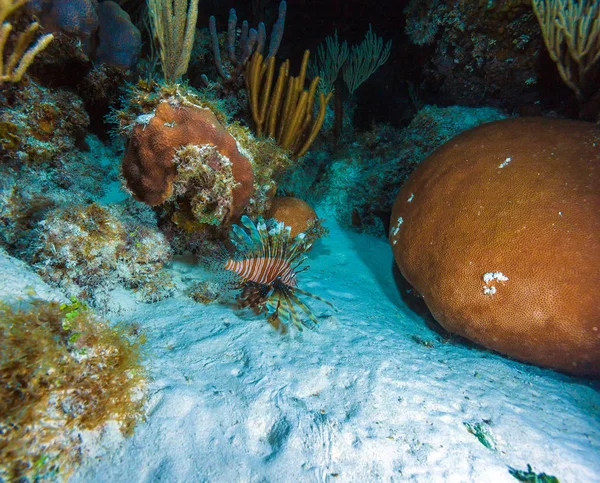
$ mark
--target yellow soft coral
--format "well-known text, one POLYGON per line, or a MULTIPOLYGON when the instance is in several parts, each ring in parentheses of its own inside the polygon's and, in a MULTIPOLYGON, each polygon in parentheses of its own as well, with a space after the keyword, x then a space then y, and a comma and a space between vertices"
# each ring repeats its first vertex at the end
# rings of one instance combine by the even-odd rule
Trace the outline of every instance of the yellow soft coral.
POLYGON ((12 26, 10 22, 5 21, 12 13, 24 5, 29 0, 0 0, 0 86, 6 82, 16 83, 20 81, 28 68, 38 53, 45 49, 54 38, 52 34, 47 34, 40 37, 33 43, 34 36, 40 25, 36 22, 31 23, 27 29, 19 34, 15 41, 12 52, 8 55, 5 51, 8 39, 12 30, 12 26))

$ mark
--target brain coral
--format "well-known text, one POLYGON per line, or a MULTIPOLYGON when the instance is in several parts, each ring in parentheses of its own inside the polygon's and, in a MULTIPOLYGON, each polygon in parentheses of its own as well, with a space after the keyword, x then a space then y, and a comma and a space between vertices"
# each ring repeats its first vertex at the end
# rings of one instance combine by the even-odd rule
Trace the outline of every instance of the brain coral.
POLYGON ((143 116, 144 121, 135 126, 124 156, 122 167, 128 188, 133 192, 135 198, 151 206, 159 205, 169 198, 173 191, 173 184, 177 176, 177 167, 174 161, 176 151, 185 146, 193 145, 200 146, 206 145, 215 146, 221 155, 227 157, 231 164, 231 171, 234 179, 237 184, 232 193, 231 212, 229 216, 235 218, 239 216, 249 201, 253 188, 253 172, 249 160, 238 152, 236 141, 218 121, 210 109, 191 106, 174 105, 168 102, 162 102, 151 116, 143 116))
POLYGON ((466 132, 449 141, 420 164, 401 189, 392 212, 390 239, 395 259, 404 276, 423 296, 434 317, 448 330, 466 337, 489 348, 521 360, 578 375, 600 376, 600 310, 596 292, 600 279, 600 128, 584 122, 535 118, 522 118, 492 122, 466 132))

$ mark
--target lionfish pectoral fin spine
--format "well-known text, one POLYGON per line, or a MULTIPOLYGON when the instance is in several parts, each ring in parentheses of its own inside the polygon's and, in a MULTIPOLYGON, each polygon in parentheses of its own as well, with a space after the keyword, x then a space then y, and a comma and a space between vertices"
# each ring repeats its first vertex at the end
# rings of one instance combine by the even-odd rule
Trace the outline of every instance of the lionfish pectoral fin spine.
POLYGON ((283 291, 283 296, 286 302, 286 309, 289 311, 289 315, 294 325, 301 331, 303 330, 302 325, 303 323, 299 317, 297 312, 295 309, 293 301, 291 300, 292 294, 287 291, 283 291))
POLYGON ((303 290, 296 287, 295 290, 302 294, 310 297, 323 302, 330 306, 335 312, 339 312, 339 311, 335 306, 334 304, 327 300, 321 297, 309 292, 303 290))
POLYGON ((311 311, 295 294, 289 292, 289 296, 291 300, 292 301, 302 309, 310 319, 313 322, 314 326, 318 325, 318 321, 314 315, 311 311))

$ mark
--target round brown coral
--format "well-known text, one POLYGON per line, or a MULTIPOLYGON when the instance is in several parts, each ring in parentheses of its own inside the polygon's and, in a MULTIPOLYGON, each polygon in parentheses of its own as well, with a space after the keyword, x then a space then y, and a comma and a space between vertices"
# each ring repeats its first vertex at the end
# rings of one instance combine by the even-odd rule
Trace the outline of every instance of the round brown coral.
POLYGON ((152 206, 159 205, 172 195, 173 183, 177 175, 177 170, 174 160, 176 150, 188 145, 206 145, 215 146, 221 155, 225 156, 230 160, 232 173, 237 184, 233 191, 233 199, 229 218, 238 218, 251 197, 253 186, 253 172, 249 160, 238 152, 235 140, 219 122, 211 110, 193 106, 179 106, 163 101, 151 115, 139 120, 128 143, 122 164, 123 174, 131 191, 136 199, 152 206))
POLYGON ((269 218, 274 218, 279 221, 284 222, 285 225, 291 227, 291 236, 294 237, 300 233, 306 232, 309 226, 309 222, 316 220, 318 217, 314 210, 307 203, 300 199, 292 197, 277 197, 272 200, 271 206, 266 215, 269 218))
POLYGON ((600 376, 600 313, 596 291, 600 277, 600 129, 591 123, 537 118, 524 118, 493 122, 468 131, 449 141, 420 164, 401 189, 392 212, 390 239, 395 259, 404 276, 423 296, 434 317, 446 328, 485 346, 524 361, 579 375, 600 376))

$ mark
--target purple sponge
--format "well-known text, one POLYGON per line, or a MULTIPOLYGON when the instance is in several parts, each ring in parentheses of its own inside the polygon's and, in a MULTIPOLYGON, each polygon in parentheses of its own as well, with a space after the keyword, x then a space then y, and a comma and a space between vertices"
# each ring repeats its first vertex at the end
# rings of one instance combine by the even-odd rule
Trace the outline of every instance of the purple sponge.
POLYGON ((51 31, 60 32, 80 40, 84 53, 93 60, 118 68, 125 70, 133 69, 139 58, 142 44, 140 31, 132 24, 129 16, 118 4, 111 0, 100 3, 96 0, 30 0, 27 5, 28 10, 39 18, 44 28, 51 31))
POLYGON ((122 69, 127 70, 134 68, 139 58, 141 50, 142 44, 141 36, 140 32, 131 21, 129 16, 118 4, 111 0, 101 2, 98 6, 99 27, 98 32, 98 43, 95 55, 95 59, 108 65, 122 69))
POLYGON ((75 37, 81 40, 84 51, 89 55, 93 49, 94 37, 99 24, 97 9, 97 2, 94 0, 54 0, 47 16, 44 16, 43 21, 44 26, 52 30, 60 30, 67 34, 75 37))

